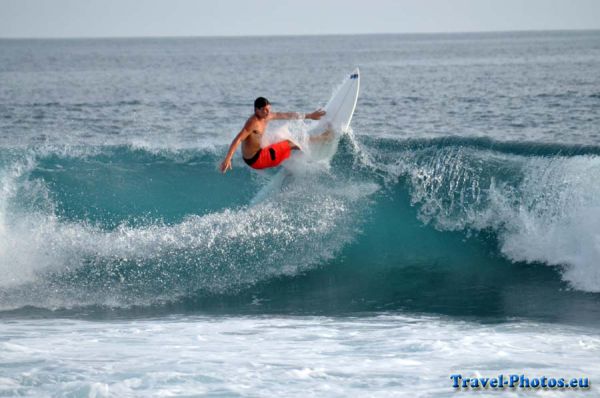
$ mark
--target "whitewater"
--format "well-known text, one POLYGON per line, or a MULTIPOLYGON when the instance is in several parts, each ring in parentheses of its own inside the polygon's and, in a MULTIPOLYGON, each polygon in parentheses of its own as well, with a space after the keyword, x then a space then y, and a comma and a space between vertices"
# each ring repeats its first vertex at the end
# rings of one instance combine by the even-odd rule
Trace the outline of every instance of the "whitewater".
MULTIPOLYGON (((54 40, 0 40, 0 364, 1 396, 191 396, 305 396, 441 396, 454 395, 449 375, 459 372, 485 376, 513 372, 598 379, 600 344, 600 101, 600 32, 577 32, 275 37, 268 48, 249 38, 54 40), (351 127, 330 164, 308 165, 295 158, 288 165, 297 174, 293 182, 254 206, 252 200, 275 172, 252 172, 236 154, 230 174, 217 172, 229 143, 251 112, 255 96, 269 97, 275 111, 309 112, 325 104, 348 70, 361 67, 361 91, 351 127)), ((310 122, 271 122, 269 140, 286 133, 301 138, 310 128, 310 122)), ((543 390, 532 395, 564 396, 560 391, 543 390)), ((520 396, 525 392, 507 390, 504 395, 520 396)))

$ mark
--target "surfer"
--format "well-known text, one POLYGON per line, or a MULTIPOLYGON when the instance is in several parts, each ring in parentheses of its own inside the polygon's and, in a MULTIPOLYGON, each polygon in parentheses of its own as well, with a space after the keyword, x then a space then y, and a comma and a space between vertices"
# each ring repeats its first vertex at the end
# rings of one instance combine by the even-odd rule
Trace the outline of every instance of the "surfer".
MULTIPOLYGON (((293 112, 271 112, 271 106, 269 101, 263 97, 258 97, 254 102, 254 114, 247 121, 242 129, 233 140, 226 156, 219 169, 224 173, 229 169, 232 169, 231 160, 238 146, 242 141, 242 153, 243 159, 247 165, 255 169, 261 169, 275 167, 291 156, 291 150, 299 150, 301 149, 297 144, 290 140, 285 140, 275 143, 264 148, 261 148, 261 139, 270 120, 312 119, 313 120, 318 120, 325 115, 325 111, 319 110, 306 114, 301 114, 293 112)), ((313 138, 318 139, 330 135, 331 131, 326 131, 323 135, 313 138)))

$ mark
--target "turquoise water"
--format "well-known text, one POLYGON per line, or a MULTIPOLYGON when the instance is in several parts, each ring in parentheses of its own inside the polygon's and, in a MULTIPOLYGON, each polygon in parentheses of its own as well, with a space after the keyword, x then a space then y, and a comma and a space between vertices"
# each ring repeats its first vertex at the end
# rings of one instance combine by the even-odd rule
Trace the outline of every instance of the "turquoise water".
MULTIPOLYGON (((454 365, 435 363, 458 336, 501 335, 503 340, 477 348, 490 355, 527 339, 532 330, 561 342, 583 339, 562 367, 597 377, 591 358, 598 355, 598 321, 600 317, 600 112, 600 33, 592 31, 527 33, 180 39, 56 40, 0 40, 0 318, 5 321, 0 336, 7 354, 0 357, 8 372, 1 381, 7 394, 53 395, 66 390, 75 396, 144 395, 153 389, 179 394, 198 393, 232 395, 292 395, 330 380, 332 397, 363 392, 412 396, 407 384, 415 366, 431 366, 432 378, 420 378, 415 389, 428 397, 453 393, 445 381, 454 365), (222 176, 217 170, 229 143, 248 116, 255 96, 268 96, 276 110, 307 112, 325 104, 341 79, 357 65, 361 68, 361 91, 350 134, 344 137, 331 164, 312 167, 265 201, 251 207, 250 201, 274 173, 250 171, 236 154, 232 172, 222 176), (230 321, 256 333, 246 342, 257 346, 241 356, 248 361, 270 347, 257 341, 280 342, 279 352, 292 350, 279 381, 304 380, 280 391, 272 379, 259 379, 246 390, 206 367, 214 379, 189 379, 205 363, 191 361, 179 376, 156 376, 188 349, 143 353, 147 361, 158 364, 143 375, 113 374, 87 361, 80 371, 59 352, 45 353, 28 345, 36 328, 49 330, 36 344, 54 344, 70 334, 84 338, 77 355, 95 356, 108 348, 93 342, 107 341, 132 358, 157 344, 148 331, 164 337, 182 325, 182 342, 214 326, 206 344, 223 344, 221 360, 215 352, 210 360, 228 370, 240 365, 227 341, 230 321), (377 382, 348 387, 347 381, 371 374, 367 365, 345 370, 347 378, 337 379, 335 365, 312 366, 309 353, 292 351, 296 340, 307 339, 335 364, 357 357, 384 360, 387 354, 399 356, 395 366, 377 382), (443 347, 417 341, 412 348, 369 349, 391 339, 418 339, 431 322, 436 330, 443 347), (325 355, 331 333, 354 349, 325 355), (66 363, 72 376, 51 387, 57 361, 66 363), (19 351, 24 361, 34 361, 33 381, 22 378, 19 351), (375 336, 355 347, 351 337, 362 334, 370 322, 375 336), (129 353, 125 334, 140 332, 140 339, 129 353), (295 326, 308 334, 288 334, 295 326), (95 371, 107 379, 90 381, 95 371), (323 334, 313 331, 322 322, 323 334)), ((562 355, 558 347, 546 347, 530 362, 528 355, 508 348, 510 362, 489 362, 478 370, 520 367, 535 372, 554 355, 562 355)), ((306 131, 307 122, 272 123, 267 134, 306 131)), ((477 371, 475 354, 459 366, 477 371)), ((192 349, 199 355, 210 352, 200 343, 192 349)), ((259 357, 255 376, 266 372, 259 357)), ((252 375, 252 365, 241 365, 252 375)))

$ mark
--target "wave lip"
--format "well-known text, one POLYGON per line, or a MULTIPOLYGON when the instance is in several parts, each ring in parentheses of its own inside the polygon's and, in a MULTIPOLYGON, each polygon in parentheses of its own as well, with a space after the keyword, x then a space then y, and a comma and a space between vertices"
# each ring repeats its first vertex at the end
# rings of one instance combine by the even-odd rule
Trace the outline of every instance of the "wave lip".
POLYGON ((456 144, 452 141, 435 140, 428 145, 410 145, 400 150, 397 161, 384 160, 377 165, 391 180, 406 176, 409 187, 412 204, 417 207, 419 220, 442 231, 484 232, 490 230, 497 236, 501 253, 513 262, 542 263, 562 267, 563 277, 573 288, 590 292, 600 292, 600 230, 600 156, 593 154, 548 155, 538 156, 534 147, 523 154, 522 147, 516 151, 510 147, 508 152, 496 151, 496 145, 487 145, 482 149, 479 140, 472 145, 456 144))

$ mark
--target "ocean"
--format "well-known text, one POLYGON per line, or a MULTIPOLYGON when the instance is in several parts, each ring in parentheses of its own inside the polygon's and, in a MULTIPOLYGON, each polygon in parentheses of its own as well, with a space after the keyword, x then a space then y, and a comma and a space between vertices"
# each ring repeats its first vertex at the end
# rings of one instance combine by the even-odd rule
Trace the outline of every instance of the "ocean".
MULTIPOLYGON (((600 31, 269 37, 33 40, 0 40, 0 396, 71 397, 203 396, 226 397, 318 396, 455 397, 451 374, 485 378, 516 373, 539 377, 588 377, 592 385, 600 379, 600 94, 600 31), (236 153, 231 171, 224 175, 217 171, 230 143, 250 114, 255 97, 267 96, 275 111, 310 112, 324 105, 345 76, 358 66, 361 71, 361 89, 351 128, 329 164, 318 165, 257 205, 250 202, 276 171, 251 171, 236 153)), ((478 390, 477 396, 565 396, 563 391, 548 389, 478 390)), ((306 132, 309 121, 272 121, 266 135, 306 132)))

